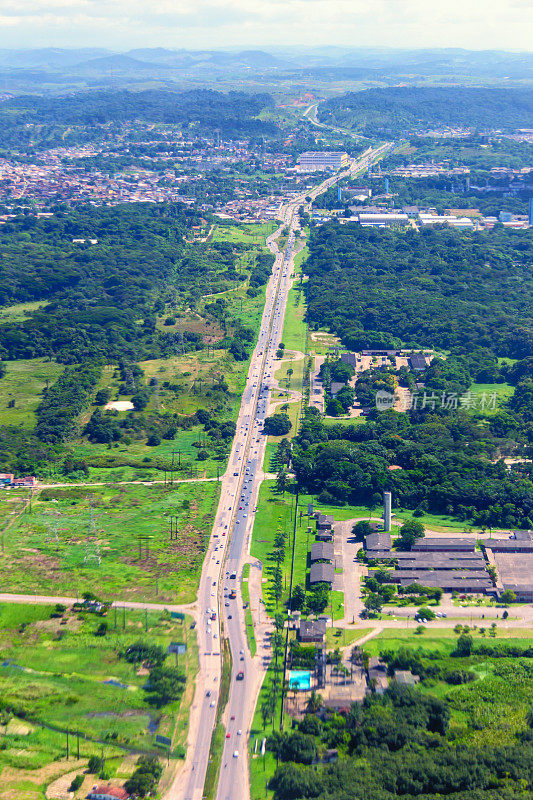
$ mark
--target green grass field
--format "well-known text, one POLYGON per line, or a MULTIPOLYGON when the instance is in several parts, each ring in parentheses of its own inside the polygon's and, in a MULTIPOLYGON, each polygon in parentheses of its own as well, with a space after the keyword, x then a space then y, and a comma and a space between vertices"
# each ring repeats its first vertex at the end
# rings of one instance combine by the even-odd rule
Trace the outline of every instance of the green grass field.
POLYGON ((248 224, 244 225, 230 224, 226 225, 216 224, 211 241, 218 242, 226 241, 231 242, 262 245, 267 237, 274 232, 278 226, 274 221, 261 224, 248 224))
MULTIPOLYGON (((432 623, 428 623, 421 635, 416 634, 413 629, 384 628, 378 635, 368 640, 363 646, 364 650, 371 655, 378 655, 381 650, 388 649, 395 650, 402 647, 422 648, 426 650, 435 650, 444 655, 449 655, 455 647, 457 640, 457 635, 452 627, 433 627, 432 623)), ((497 643, 506 640, 519 640, 524 644, 533 644, 533 628, 505 628, 497 627, 497 636, 493 639, 486 634, 482 635, 477 628, 470 627, 469 633, 474 637, 474 643, 480 642, 497 643)))
MULTIPOLYGON (((279 382, 279 391, 272 391, 271 399, 281 403, 276 407, 279 413, 280 407, 286 403, 289 405, 287 412, 292 424, 292 428, 286 438, 291 438, 297 434, 301 411, 301 401, 296 399, 289 393, 294 392, 301 393, 305 359, 299 358, 290 359, 288 355, 275 372, 274 376, 279 382), (291 369, 293 374, 288 374, 291 369)), ((285 437, 268 436, 269 443, 277 444, 285 437)))
MULTIPOLYGON (((272 580, 274 540, 276 533, 283 531, 287 533, 284 562, 283 567, 284 591, 282 603, 287 599, 291 565, 292 551, 292 533, 293 527, 291 501, 294 505, 294 498, 286 494, 285 498, 275 493, 275 481, 269 480, 262 483, 259 495, 257 510, 255 517, 251 547, 251 555, 261 560, 263 564, 263 576, 267 578, 267 582, 263 586, 263 597, 268 613, 273 614, 275 610, 275 603, 272 593, 273 585, 272 580)), ((297 529, 294 583, 305 583, 307 568, 307 560, 306 537, 301 535, 301 529, 297 529)))
POLYGON ((305 304, 303 295, 296 286, 289 291, 282 338, 286 349, 291 350, 304 351, 306 338, 306 325, 304 321, 305 309, 305 304))
POLYGON ((361 416, 359 417, 324 417, 322 421, 323 421, 324 426, 329 427, 339 424, 349 425, 356 424, 362 424, 366 422, 366 418, 361 416))
MULTIPOLYGON (((171 619, 166 612, 148 613, 128 610, 124 619, 122 612, 109 611, 106 620, 109 629, 104 636, 94 635, 103 618, 91 613, 77 614, 68 610, 58 617, 51 618, 52 606, 17 606, 0 606, 0 702, 4 718, 8 708, 14 718, 24 719, 34 731, 44 724, 61 731, 79 732, 90 740, 122 745, 128 748, 153 750, 156 732, 172 739, 174 749, 185 744, 189 714, 181 705, 190 705, 198 660, 196 637, 187 616, 183 622, 171 619), (129 645, 140 640, 167 648, 171 641, 185 642, 188 650, 178 663, 188 681, 181 698, 161 707, 152 704, 145 689, 147 671, 125 661, 120 655, 129 645)), ((22 736, 19 743, 22 749, 16 754, 0 749, 0 763, 30 769, 46 763, 47 751, 33 755, 24 748, 22 736)), ((95 746, 81 738, 81 755, 93 751, 95 746)), ((168 657, 164 666, 175 666, 175 656, 168 657)))
POLYGON ((302 265, 307 259, 309 255, 309 249, 307 245, 305 245, 304 248, 297 253, 294 258, 294 271, 296 275, 302 272, 302 265))
POLYGON ((219 483, 214 482, 175 485, 80 487, 48 490, 48 496, 58 502, 34 500, 31 513, 23 513, 4 537, 6 550, 0 557, 4 591, 64 594, 75 597, 90 589, 103 597, 177 603, 194 601, 206 542, 210 533, 219 495, 219 483), (177 526, 177 539, 170 540, 170 517, 177 526), (95 533, 98 541, 101 564, 97 560, 95 533))
POLYGON ((35 411, 41 401, 43 389, 56 381, 64 369, 63 365, 43 359, 29 359, 6 362, 6 374, 0 380, 0 425, 19 425, 31 430, 36 422, 35 411), (8 409, 8 402, 14 402, 14 407, 8 409))
POLYGON ((490 384, 474 383, 470 388, 474 404, 472 411, 474 411, 490 417, 502 409, 507 400, 513 395, 515 387, 507 383, 495 384, 490 384))
MULTIPOLYGON (((116 443, 110 447, 106 444, 92 443, 84 439, 73 442, 71 449, 74 456, 85 460, 89 467, 88 482, 106 482, 164 480, 164 470, 170 478, 170 469, 174 463, 174 479, 201 478, 213 478, 225 471, 227 455, 230 449, 230 444, 224 448, 221 456, 215 459, 215 451, 211 450, 212 455, 202 462, 197 459, 198 448, 194 444, 207 439, 203 426, 196 425, 189 429, 180 429, 173 440, 162 440, 160 445, 153 447, 148 446, 145 439, 134 441, 130 444, 116 443)), ((54 481, 59 477, 54 474, 54 481)))
POLYGON ((4 323, 9 323, 27 320, 30 314, 30 313, 49 304, 44 301, 32 301, 30 302, 13 304, 13 305, 0 308, 0 325, 4 323))
POLYGON ((326 634, 326 645, 328 649, 341 648, 355 643, 372 630, 367 628, 357 629, 351 629, 332 627, 327 627, 326 634))
POLYGON ((259 800, 273 797, 273 792, 267 791, 265 784, 272 776, 276 767, 276 758, 272 752, 266 751, 264 756, 261 755, 261 745, 263 738, 267 737, 275 730, 279 730, 280 716, 280 703, 278 703, 273 717, 263 722, 261 707, 268 699, 272 693, 272 685, 277 670, 280 682, 282 674, 282 660, 278 666, 273 658, 268 668, 260 691, 250 731, 250 746, 249 759, 251 800, 259 800))

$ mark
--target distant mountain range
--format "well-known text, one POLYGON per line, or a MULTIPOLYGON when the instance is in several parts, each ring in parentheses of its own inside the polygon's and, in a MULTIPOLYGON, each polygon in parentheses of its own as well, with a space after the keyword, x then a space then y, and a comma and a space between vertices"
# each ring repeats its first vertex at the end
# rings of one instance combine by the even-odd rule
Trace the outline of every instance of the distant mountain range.
POLYGON ((70 50, 49 48, 34 50, 0 50, 0 68, 4 71, 13 71, 21 69, 38 68, 42 70, 59 71, 65 69, 79 73, 105 72, 111 70, 130 73, 195 69, 204 66, 219 68, 276 68, 289 66, 289 62, 283 60, 267 52, 250 50, 241 52, 169 50, 161 48, 132 50, 126 53, 116 53, 102 49, 90 49, 70 50))
POLYGON ((98 48, 68 49, 50 48, 26 50, 0 49, 0 89, 6 91, 32 83, 105 85, 111 82, 128 83, 150 79, 167 82, 189 79, 208 81, 210 76, 224 75, 239 78, 266 76, 289 78, 293 76, 303 79, 371 81, 393 84, 400 81, 410 83, 424 80, 473 84, 510 81, 515 85, 533 82, 533 54, 498 51, 470 51, 459 49, 405 50, 333 47, 309 48, 277 48, 264 50, 174 50, 162 48, 137 48, 124 53, 98 48))

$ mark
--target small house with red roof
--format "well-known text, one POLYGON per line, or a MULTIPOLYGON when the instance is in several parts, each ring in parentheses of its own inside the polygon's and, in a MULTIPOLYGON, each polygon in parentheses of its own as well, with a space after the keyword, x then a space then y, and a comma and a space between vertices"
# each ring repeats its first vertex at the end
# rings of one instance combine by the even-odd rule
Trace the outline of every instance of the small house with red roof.
POLYGON ((87 796, 91 800, 130 800, 131 795, 122 787, 109 784, 101 785, 94 786, 87 796))

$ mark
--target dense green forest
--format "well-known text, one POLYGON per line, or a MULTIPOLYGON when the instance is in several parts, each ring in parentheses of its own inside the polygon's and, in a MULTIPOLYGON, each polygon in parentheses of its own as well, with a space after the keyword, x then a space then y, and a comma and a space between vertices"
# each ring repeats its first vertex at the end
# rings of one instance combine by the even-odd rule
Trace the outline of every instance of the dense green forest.
POLYGON ((397 506, 453 515, 479 524, 533 527, 533 487, 531 467, 523 463, 509 470, 503 460, 505 456, 531 457, 533 442, 532 279, 531 274, 533 238, 530 231, 510 232, 497 225, 492 232, 471 235, 445 229, 419 232, 364 229, 357 224, 340 225, 334 221, 313 230, 305 269, 309 277, 304 284, 310 324, 317 328, 329 327, 349 350, 416 345, 444 350, 419 377, 403 367, 398 373, 377 364, 357 376, 353 386, 348 385, 354 368, 330 358, 321 369, 326 390, 332 379, 346 386, 326 403, 328 415, 339 416, 356 400, 369 411, 365 422, 324 424, 316 410, 309 408, 294 443, 292 462, 299 484, 325 502, 368 504, 373 495, 389 489, 397 506), (489 385, 504 382, 516 388, 505 406, 487 417, 470 399, 469 388, 476 382, 489 385), (398 383, 424 400, 405 412, 376 409, 376 392, 392 392, 398 383), (502 363, 502 355, 519 360, 502 363))
POLYGON ((305 285, 310 325, 329 327, 351 349, 399 344, 418 345, 464 351, 477 347, 489 348, 495 355, 522 358, 533 352, 533 311, 530 300, 533 289, 533 231, 508 231, 497 225, 492 231, 470 234, 449 229, 399 232, 364 228, 355 223, 343 225, 333 222, 316 229, 312 235, 310 256, 306 264, 309 280, 305 285))
POLYGON ((529 377, 522 385, 529 390, 528 401, 521 410, 510 410, 494 416, 488 426, 464 409, 449 411, 437 406, 402 414, 395 411, 377 412, 374 408, 367 423, 325 425, 312 409, 308 411, 294 445, 292 463, 299 485, 318 496, 319 502, 365 504, 377 493, 387 490, 392 491, 394 506, 451 515, 481 524, 527 528, 533 527, 533 484, 531 468, 523 464, 510 471, 503 461, 503 454, 530 451, 533 438, 533 383, 529 377))
POLYGON ((186 253, 183 237, 195 220, 194 215, 177 207, 151 207, 147 205, 130 205, 113 208, 86 207, 67 213, 59 212, 51 218, 38 220, 31 216, 20 216, 2 227, 0 234, 3 270, 0 280, 0 303, 4 305, 31 300, 44 300, 49 302, 31 313, 27 322, 0 325, 0 351, 5 358, 31 358, 37 356, 53 356, 64 363, 77 363, 87 358, 137 356, 141 352, 159 352, 164 344, 165 334, 158 334, 155 327, 157 307, 163 308, 161 296, 172 277, 189 288, 192 275, 202 269, 186 253), (72 243, 74 238, 98 239, 95 245, 72 243))
POLYGON ((442 126, 472 128, 483 130, 513 130, 530 126, 533 109, 533 89, 514 89, 446 87, 425 88, 415 87, 395 87, 382 89, 373 89, 352 93, 329 99, 319 106, 319 114, 321 122, 345 125, 356 128, 366 135, 395 137, 442 126))
POLYGON ((212 90, 202 89, 181 92, 159 89, 141 91, 107 90, 79 93, 65 97, 20 96, 4 101, 0 110, 0 128, 3 138, 3 145, 9 144, 21 129, 28 123, 43 125, 103 125, 111 122, 136 120, 196 126, 211 131, 217 127, 224 135, 241 134, 255 135, 275 134, 278 128, 273 124, 256 119, 262 110, 273 106, 273 99, 268 94, 249 94, 242 92, 230 92, 226 94, 212 90))
MULTIPOLYGON (((167 304, 193 307, 203 294, 221 292, 239 285, 251 277, 251 292, 266 283, 271 267, 271 257, 258 257, 251 273, 236 271, 237 251, 245 245, 221 243, 188 243, 185 239, 192 226, 201 220, 195 213, 179 205, 129 204, 112 208, 87 206, 70 211, 58 211, 52 218, 40 219, 22 214, 0 228, 0 240, 3 268, 0 278, 0 305, 31 301, 46 301, 22 322, 6 322, 0 325, 0 358, 11 359, 50 356, 64 363, 77 363, 89 358, 113 360, 158 357, 175 351, 176 335, 157 328, 157 316, 163 313, 167 304), (97 244, 78 244, 72 240, 97 239, 97 244)), ((194 350, 202 344, 199 334, 183 331, 183 347, 194 350)))

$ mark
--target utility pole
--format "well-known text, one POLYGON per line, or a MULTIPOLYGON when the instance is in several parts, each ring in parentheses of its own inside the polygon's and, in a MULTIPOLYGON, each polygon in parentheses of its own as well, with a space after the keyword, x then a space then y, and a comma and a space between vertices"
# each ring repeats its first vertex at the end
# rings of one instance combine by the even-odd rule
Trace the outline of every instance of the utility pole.
POLYGON ((280 726, 280 731, 283 731, 284 706, 287 658, 288 649, 289 627, 290 620, 292 617, 292 600, 293 582, 295 555, 295 543, 296 537, 297 515, 299 488, 297 483, 295 497, 294 523, 293 532, 293 540, 291 566, 288 607, 288 619, 285 643, 285 647, 283 665, 282 692, 281 701, 280 726))

